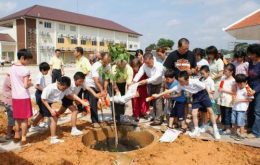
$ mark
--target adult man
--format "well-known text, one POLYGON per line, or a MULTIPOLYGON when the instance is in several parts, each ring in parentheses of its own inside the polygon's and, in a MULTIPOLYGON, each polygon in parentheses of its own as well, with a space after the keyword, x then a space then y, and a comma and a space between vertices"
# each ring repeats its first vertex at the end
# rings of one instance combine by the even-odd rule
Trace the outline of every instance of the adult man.
MULTIPOLYGON (((107 94, 108 80, 104 79, 105 75, 104 77, 103 74, 110 72, 111 68, 110 69, 111 56, 107 53, 101 53, 101 60, 93 64, 90 72, 87 76, 85 80, 85 86, 87 86, 89 87, 97 93, 100 93, 100 96, 105 97, 107 94)), ((97 104, 98 100, 93 94, 88 91, 85 91, 85 98, 89 100, 90 104, 91 115, 91 119, 94 127, 99 127, 98 120, 97 104)))
POLYGON ((86 76, 90 71, 91 69, 91 65, 88 59, 84 56, 83 55, 83 48, 81 47, 76 47, 74 53, 74 55, 76 59, 76 67, 77 71, 83 72, 86 76))
POLYGON ((52 79, 52 83, 55 83, 58 79, 64 75, 64 64, 62 58, 60 57, 61 53, 61 50, 60 49, 56 49, 55 51, 55 55, 51 58, 50 62, 49 62, 52 79))
POLYGON ((178 50, 176 50, 170 53, 166 59, 164 63, 164 65, 167 69, 171 69, 176 71, 177 75, 180 71, 187 71, 189 75, 193 74, 195 72, 196 64, 196 60, 194 55, 189 49, 189 40, 185 38, 181 38, 178 42, 178 50))
MULTIPOLYGON (((139 82, 140 85, 147 84, 151 85, 150 86, 149 95, 152 96, 153 94, 157 94, 161 92, 162 90, 162 84, 164 71, 163 65, 156 61, 152 53, 145 53, 143 57, 144 61, 144 63, 140 68, 138 72, 135 77, 134 76, 133 82, 138 82, 143 75, 145 73, 148 77, 148 79, 143 80, 139 82)), ((152 103, 154 109, 155 115, 155 119, 153 123, 151 123, 152 126, 159 125, 161 125, 163 121, 163 102, 162 98, 157 98, 159 99, 155 99, 152 103)))

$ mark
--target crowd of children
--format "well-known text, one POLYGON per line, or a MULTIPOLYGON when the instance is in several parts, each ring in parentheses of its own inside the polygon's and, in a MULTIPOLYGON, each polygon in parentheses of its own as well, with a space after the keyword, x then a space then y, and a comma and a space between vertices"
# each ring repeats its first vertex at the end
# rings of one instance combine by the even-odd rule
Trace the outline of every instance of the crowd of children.
MULTIPOLYGON (((40 122, 49 119, 49 125, 51 134, 50 143, 53 144, 64 142, 56 136, 56 132, 57 122, 60 115, 68 109, 71 111, 71 136, 81 135, 82 131, 78 130, 76 126, 78 112, 82 112, 83 107, 90 107, 92 123, 94 127, 99 127, 99 120, 97 110, 99 101, 111 94, 110 90, 114 90, 116 95, 124 95, 125 91, 131 83, 139 83, 136 95, 132 100, 133 116, 137 122, 142 118, 153 121, 151 126, 160 125, 164 122, 164 102, 168 102, 167 107, 170 111, 168 122, 168 128, 179 128, 182 132, 186 132, 189 127, 186 121, 188 113, 192 115, 192 122, 195 129, 188 134, 194 138, 207 131, 210 124, 213 128, 213 134, 215 139, 220 139, 222 135, 229 135, 236 140, 242 140, 247 137, 246 132, 252 130, 254 137, 259 137, 259 99, 259 92, 260 66, 260 45, 256 44, 250 45, 247 52, 253 60, 246 62, 246 52, 235 52, 235 62, 225 65, 223 69, 218 69, 221 75, 218 82, 211 74, 212 63, 216 66, 217 62, 216 59, 212 58, 213 62, 208 63, 203 54, 211 51, 215 47, 210 47, 205 50, 198 48, 194 50, 194 54, 187 49, 188 39, 181 39, 178 44, 177 54, 167 58, 173 58, 174 64, 170 64, 168 60, 164 58, 163 62, 158 62, 153 54, 148 49, 144 54, 142 50, 137 50, 135 58, 131 60, 129 64, 125 61, 121 61, 110 67, 111 57, 108 53, 101 53, 100 58, 91 66, 87 58, 83 57, 83 49, 79 47, 76 48, 74 54, 76 58, 77 68, 73 77, 73 82, 69 77, 65 76, 63 61, 59 57, 60 50, 56 50, 56 57, 51 60, 51 66, 46 62, 40 63, 39 68, 40 72, 34 85, 32 81, 30 71, 26 66, 32 58, 32 54, 28 50, 24 49, 19 50, 17 54, 18 61, 11 66, 10 71, 6 74, 4 82, 2 101, 4 103, 8 117, 7 139, 11 139, 13 127, 15 125, 13 139, 16 143, 20 141, 22 145, 26 145, 28 141, 26 137, 27 131, 36 131, 40 122), (109 79, 104 79, 100 70, 102 66, 105 72, 117 72, 118 68, 127 73, 120 78, 111 87, 109 79), (36 89, 35 96, 36 102, 39 108, 39 112, 33 117, 31 100, 29 90, 33 85, 36 89), (51 68, 52 75, 52 83, 47 85, 45 78, 51 68), (57 102, 61 102, 61 106, 56 110, 52 105, 57 102), (149 113, 149 106, 154 107, 149 113), (221 118, 221 125, 219 122, 219 114, 221 118), (150 95, 149 102, 146 100, 150 95), (248 122, 252 123, 250 128, 248 122), (191 111, 186 110, 190 107, 191 111), (166 66, 172 66, 172 69, 166 66), (197 61, 197 68, 195 63, 197 61)), ((120 124, 120 116, 125 114, 125 104, 116 103, 115 107, 116 119, 120 124)), ((156 52, 166 52, 162 48, 156 52)))

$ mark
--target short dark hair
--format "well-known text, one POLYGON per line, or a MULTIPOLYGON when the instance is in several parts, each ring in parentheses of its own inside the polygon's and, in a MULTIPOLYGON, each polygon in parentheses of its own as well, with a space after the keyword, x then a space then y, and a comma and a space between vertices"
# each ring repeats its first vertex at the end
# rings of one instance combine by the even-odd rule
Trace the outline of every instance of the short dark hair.
POLYGON ((59 78, 58 81, 62 86, 65 86, 70 87, 71 83, 71 79, 70 78, 66 76, 63 76, 59 78))
POLYGON ((214 46, 210 46, 206 48, 206 53, 207 55, 211 54, 215 56, 214 57, 215 59, 219 59, 220 57, 219 56, 218 49, 214 46))
POLYGON ((61 50, 59 49, 55 49, 55 54, 57 52, 61 52, 61 50))
POLYGON ((202 58, 205 57, 205 50, 201 48, 197 48, 193 49, 193 51, 194 55, 198 55, 202 58))
POLYGON ((20 60, 22 56, 24 59, 32 59, 33 58, 32 54, 29 50, 25 49, 20 49, 17 54, 18 61, 19 60, 20 60))
POLYGON ((234 53, 234 57, 237 58, 241 57, 244 58, 246 57, 246 53, 244 51, 240 50, 239 51, 235 51, 234 53))
POLYGON ((260 57, 260 44, 250 44, 247 49, 247 53, 254 54, 256 54, 257 57, 260 57))
POLYGON ((153 59, 153 57, 154 57, 152 53, 148 52, 144 54, 143 58, 144 60, 149 59, 153 59))
POLYGON ((84 52, 82 47, 77 47, 75 48, 76 52, 79 52, 82 56, 84 52))
POLYGON ((245 74, 238 74, 235 76, 235 80, 237 84, 238 83, 247 82, 248 78, 245 74))
POLYGON ((136 57, 139 53, 143 55, 144 54, 142 49, 138 49, 138 51, 137 49, 135 55, 136 57))
POLYGON ((189 75, 187 71, 180 71, 178 77, 179 78, 185 78, 183 79, 187 80, 189 79, 189 75))
POLYGON ((184 42, 189 44, 189 40, 186 38, 183 38, 179 39, 178 43, 178 47, 182 47, 182 46, 184 42))
POLYGON ((165 78, 174 78, 176 75, 175 71, 171 69, 167 69, 164 74, 165 78))
POLYGON ((50 65, 46 62, 42 62, 41 64, 40 62, 39 69, 41 71, 46 71, 50 70, 50 65))
POLYGON ((207 65, 203 65, 202 67, 201 65, 200 71, 204 71, 208 73, 209 72, 210 72, 209 66, 207 65))
POLYGON ((85 74, 82 72, 76 72, 73 77, 74 79, 74 81, 76 81, 80 79, 85 79, 85 74))

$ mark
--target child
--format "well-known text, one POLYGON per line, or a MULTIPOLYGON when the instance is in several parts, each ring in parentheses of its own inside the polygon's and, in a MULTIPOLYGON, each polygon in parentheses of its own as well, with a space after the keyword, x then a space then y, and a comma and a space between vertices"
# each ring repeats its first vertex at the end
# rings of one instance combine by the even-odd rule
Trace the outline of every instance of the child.
POLYGON ((232 64, 227 64, 224 68, 224 76, 222 77, 218 91, 220 96, 218 98, 218 105, 220 105, 221 117, 221 122, 223 126, 222 134, 225 135, 230 135, 231 131, 230 129, 231 127, 231 123, 232 105, 232 99, 234 92, 234 90, 235 80, 233 76, 235 75, 235 66, 232 64))
POLYGON ((247 62, 245 62, 246 53, 243 51, 237 51, 237 53, 236 51, 234 55, 235 61, 232 63, 235 65, 236 69, 236 75, 239 74, 245 74, 246 76, 248 75, 248 71, 249 63, 247 62))
MULTIPOLYGON (((169 127, 172 128, 173 124, 173 119, 174 117, 176 122, 177 120, 180 124, 182 131, 185 132, 187 125, 186 127, 185 120, 185 107, 186 99, 183 91, 180 93, 182 93, 181 96, 177 97, 171 97, 170 95, 166 96, 168 95, 163 96, 166 98, 172 98, 172 102, 173 106, 171 109, 169 124, 169 127)), ((172 70, 167 70, 164 75, 165 77, 165 78, 167 89, 171 89, 178 85, 179 84, 177 80, 175 78, 176 76, 174 71, 172 70)))
MULTIPOLYGON (((69 77, 63 76, 55 83, 49 85, 45 88, 44 89, 41 96, 42 102, 42 115, 45 117, 50 117, 51 119, 50 132, 51 130, 51 138, 50 143, 53 144, 64 142, 63 140, 57 138, 56 133, 57 121, 60 114, 59 112, 63 111, 66 107, 70 107, 71 103, 69 100, 74 100, 79 102, 83 105, 86 106, 90 105, 88 103, 83 101, 70 90, 71 81, 69 77), (65 97, 69 99, 67 99, 62 101, 62 105, 59 111, 58 112, 50 106, 54 103, 60 101, 65 97)), ((72 132, 73 134, 73 129, 72 132)))
MULTIPOLYGON (((214 94, 215 90, 215 84, 213 80, 209 75, 210 73, 209 66, 205 65, 200 67, 200 75, 203 76, 199 79, 204 83, 205 83, 206 89, 208 93, 210 100, 211 98, 212 108, 215 115, 219 116, 220 113, 217 110, 217 109, 213 94, 214 94)), ((202 116, 203 124, 201 128, 201 132, 206 132, 207 128, 207 120, 206 122, 207 114, 207 110, 205 109, 199 109, 203 112, 202 116)))
MULTIPOLYGON (((136 121, 139 121, 140 117, 143 117, 147 119, 148 117, 147 113, 149 109, 148 103, 146 101, 146 97, 148 97, 147 89, 147 85, 139 85, 137 89, 137 97, 136 97, 132 99, 133 115, 136 121)), ((142 64, 140 60, 137 58, 136 58, 131 61, 131 67, 132 67, 134 72, 134 76, 136 75, 138 71, 142 64)), ((145 73, 141 78, 140 80, 144 80, 148 78, 147 77, 145 73)))
POLYGON ((48 63, 44 62, 42 62, 39 66, 40 74, 38 74, 36 81, 36 87, 35 85, 36 90, 35 95, 36 102, 39 108, 39 112, 33 120, 32 118, 32 124, 29 130, 29 132, 31 132, 41 130, 41 128, 37 127, 37 125, 42 118, 43 120, 42 110, 42 106, 41 95, 43 90, 46 86, 45 77, 46 74, 47 76, 49 69, 50 71, 50 65, 48 63))
POLYGON ((247 87, 248 89, 247 83, 247 79, 246 75, 242 74, 238 74, 235 76, 236 86, 236 96, 234 100, 233 99, 232 118, 232 125, 233 123, 232 136, 230 136, 236 140, 243 140, 245 136, 245 132, 244 128, 246 121, 245 122, 246 116, 246 112, 248 108, 250 100, 251 102, 253 98, 253 96, 249 97, 247 91, 248 93, 247 87), (239 134, 237 134, 237 126, 239 129, 239 134))
POLYGON ((12 100, 11 88, 10 75, 8 74, 6 74, 4 81, 3 87, 2 98, 2 102, 3 102, 7 113, 8 121, 7 131, 6 140, 8 140, 12 139, 14 135, 12 134, 13 130, 13 126, 15 125, 15 122, 13 118, 13 115, 12 100))
POLYGON ((179 85, 171 89, 160 94, 156 94, 152 96, 157 97, 159 97, 163 95, 171 93, 176 91, 178 93, 174 96, 176 97, 181 95, 181 91, 184 90, 192 94, 192 111, 193 123, 195 128, 194 131, 189 134, 191 137, 200 136, 200 130, 198 126, 198 109, 201 108, 206 108, 210 114, 211 121, 213 125, 213 132, 214 138, 218 140, 219 139, 221 138, 219 134, 215 118, 215 116, 211 107, 212 105, 208 94, 206 90, 205 84, 201 82, 197 79, 189 79, 189 75, 188 75, 187 71, 181 71, 178 76, 179 85))
POLYGON ((14 65, 12 65, 10 72, 10 76, 12 91, 12 99, 13 113, 13 117, 16 121, 16 126, 15 133, 14 142, 19 142, 21 139, 21 145, 26 145, 27 141, 26 137, 28 126, 28 120, 32 115, 32 108, 30 96, 29 89, 33 85, 30 78, 30 70, 25 67, 29 62, 30 59, 32 59, 32 55, 29 51, 25 49, 20 49, 17 54, 18 60, 14 65), (21 136, 20 134, 20 129, 21 127, 22 132, 21 136))

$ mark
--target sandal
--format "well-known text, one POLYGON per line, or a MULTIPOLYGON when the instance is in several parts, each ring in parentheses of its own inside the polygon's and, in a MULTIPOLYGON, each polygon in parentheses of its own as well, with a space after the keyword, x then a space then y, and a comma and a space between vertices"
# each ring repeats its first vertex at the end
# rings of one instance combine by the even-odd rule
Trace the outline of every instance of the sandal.
POLYGON ((188 128, 180 128, 181 134, 182 134, 186 133, 187 129, 188 128))

